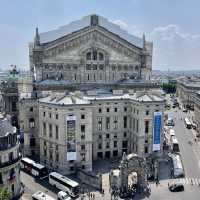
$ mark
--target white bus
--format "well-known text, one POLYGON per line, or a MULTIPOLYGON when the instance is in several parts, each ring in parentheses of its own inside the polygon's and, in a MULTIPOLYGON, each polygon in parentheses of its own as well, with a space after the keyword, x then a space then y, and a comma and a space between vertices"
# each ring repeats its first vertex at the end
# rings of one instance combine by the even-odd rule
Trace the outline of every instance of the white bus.
POLYGON ((192 125, 189 119, 187 118, 185 118, 185 122, 186 128, 191 129, 192 127, 192 125))
POLYGON ((180 155, 176 154, 173 154, 172 159, 173 161, 174 175, 175 178, 184 177, 184 171, 180 155))
POLYGON ((25 157, 26 158, 22 158, 21 161, 21 168, 28 172, 29 173, 35 176, 36 177, 43 178, 47 176, 48 175, 48 171, 46 167, 30 159, 25 157))
POLYGON ((79 191, 79 184, 76 182, 56 172, 53 172, 49 174, 49 183, 54 186, 63 191, 68 193, 70 196, 74 197, 78 197, 79 191))
POLYGON ((179 144, 177 138, 174 136, 172 136, 171 139, 171 148, 173 152, 179 152, 180 151, 179 148, 179 144))
POLYGON ((43 192, 39 191, 38 191, 32 195, 32 199, 35 200, 56 200, 54 198, 50 196, 43 192))

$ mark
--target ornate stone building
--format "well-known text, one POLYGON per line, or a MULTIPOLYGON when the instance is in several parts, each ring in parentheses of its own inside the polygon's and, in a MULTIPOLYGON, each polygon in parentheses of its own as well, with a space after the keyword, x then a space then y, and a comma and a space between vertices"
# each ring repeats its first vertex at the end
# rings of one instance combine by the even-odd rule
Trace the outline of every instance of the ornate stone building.
POLYGON ((12 198, 17 197, 19 197, 21 185, 20 178, 20 161, 21 157, 19 153, 19 141, 18 143, 16 128, 11 125, 9 121, 0 114, 0 187, 4 187, 8 188, 8 189, 11 194, 12 198))
POLYGON ((37 27, 36 32, 34 43, 31 43, 29 47, 30 53, 30 64, 31 70, 37 82, 42 81, 46 79, 65 80, 71 83, 110 83, 118 81, 125 78, 132 78, 137 79, 150 80, 152 67, 152 43, 145 40, 145 35, 142 39, 131 35, 113 23, 102 17, 97 15, 89 15, 77 21, 75 21, 66 26, 60 27, 59 29, 39 34, 37 27))
MULTIPOLYGON (((40 161, 51 169, 58 170, 66 174, 74 172, 77 168, 81 168, 87 171, 92 171, 92 161, 99 159, 107 159, 121 157, 123 152, 130 153, 134 152, 143 157, 147 156, 153 152, 152 146, 153 122, 154 112, 163 112, 165 100, 156 92, 146 90, 159 87, 151 82, 152 60, 152 43, 145 40, 145 36, 138 38, 129 34, 118 26, 110 22, 101 16, 91 15, 83 18, 59 29, 39 34, 37 28, 34 42, 29 45, 31 78, 18 81, 20 122, 20 127, 24 133, 24 154, 29 156, 40 155, 40 161)), ((162 142, 163 136, 161 132, 161 145, 160 152, 162 152, 162 142)))

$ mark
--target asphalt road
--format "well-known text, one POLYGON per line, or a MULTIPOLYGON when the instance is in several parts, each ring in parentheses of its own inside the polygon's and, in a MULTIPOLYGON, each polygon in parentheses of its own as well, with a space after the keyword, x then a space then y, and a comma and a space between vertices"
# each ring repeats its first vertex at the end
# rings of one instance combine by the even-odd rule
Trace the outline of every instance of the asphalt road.
POLYGON ((200 143, 193 141, 195 137, 193 133, 195 131, 191 129, 187 129, 184 122, 184 118, 186 117, 190 117, 190 113, 184 113, 180 110, 176 108, 169 111, 168 112, 169 117, 172 117, 175 121, 175 126, 174 128, 177 139, 178 137, 180 151, 182 158, 183 163, 186 177, 200 179, 200 143), (187 143, 191 140, 192 144, 187 143))

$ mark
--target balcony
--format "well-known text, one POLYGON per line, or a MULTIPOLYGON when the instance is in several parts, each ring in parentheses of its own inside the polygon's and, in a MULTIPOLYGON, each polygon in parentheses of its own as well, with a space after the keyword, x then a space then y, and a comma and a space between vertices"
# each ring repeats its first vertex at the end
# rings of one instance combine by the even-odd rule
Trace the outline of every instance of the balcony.
POLYGON ((20 160, 22 156, 20 155, 16 158, 3 163, 0 163, 0 168, 8 167, 9 166, 14 164, 19 161, 20 161, 20 160))

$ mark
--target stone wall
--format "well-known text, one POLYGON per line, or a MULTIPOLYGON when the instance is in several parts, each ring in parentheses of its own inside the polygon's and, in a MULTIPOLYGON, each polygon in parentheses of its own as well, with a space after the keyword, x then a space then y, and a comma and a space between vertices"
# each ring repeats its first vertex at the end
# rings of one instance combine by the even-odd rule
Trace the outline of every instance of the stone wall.
POLYGON ((85 184, 93 187, 99 190, 103 189, 102 188, 102 176, 100 175, 98 176, 93 174, 89 172, 85 172, 85 171, 79 169, 77 172, 77 176, 81 181, 81 182, 85 184))

